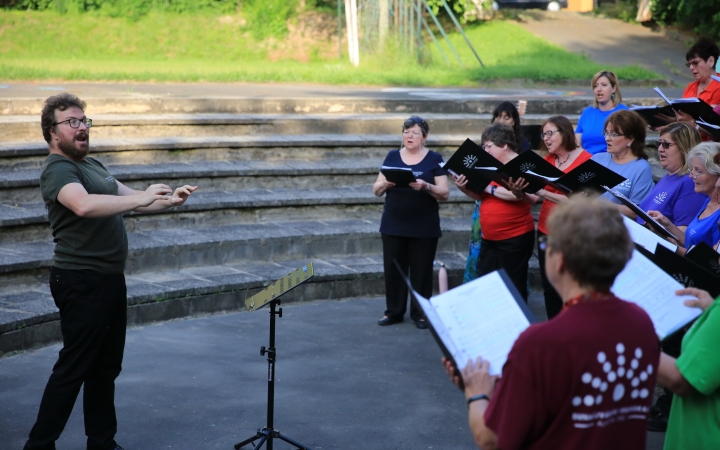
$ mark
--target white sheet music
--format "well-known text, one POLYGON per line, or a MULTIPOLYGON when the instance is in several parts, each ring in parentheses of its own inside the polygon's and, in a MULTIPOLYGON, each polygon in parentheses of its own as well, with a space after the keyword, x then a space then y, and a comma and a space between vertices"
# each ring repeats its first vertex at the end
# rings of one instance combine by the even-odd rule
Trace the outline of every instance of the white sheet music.
POLYGON ((664 94, 659 88, 660 87, 655 87, 654 89, 669 105, 671 102, 664 94))
POLYGON ((497 271, 460 286, 445 293, 427 300, 414 293, 434 329, 461 370, 469 360, 475 360, 479 355, 490 362, 490 374, 499 375, 515 340, 531 324, 497 271))
POLYGON ((720 129, 720 126, 715 125, 708 123, 701 118, 699 118, 696 122, 697 124, 702 125, 716 129, 720 129))
POLYGON ((657 245, 661 245, 667 248, 673 252, 677 250, 677 246, 673 244, 634 221, 623 215, 623 220, 633 242, 645 248, 650 252, 655 253, 656 247, 657 245))
POLYGON ((532 171, 528 170, 526 173, 541 178, 545 179, 551 182, 554 182, 560 179, 559 177, 551 177, 538 174, 532 171))
POLYGON ((698 308, 692 308, 684 306, 683 301, 693 296, 676 296, 674 291, 684 288, 681 284, 658 267, 642 254, 635 250, 631 259, 621 273, 617 277, 611 290, 618 298, 638 304, 648 313, 654 325, 656 333, 662 339, 699 316, 703 312, 698 308))

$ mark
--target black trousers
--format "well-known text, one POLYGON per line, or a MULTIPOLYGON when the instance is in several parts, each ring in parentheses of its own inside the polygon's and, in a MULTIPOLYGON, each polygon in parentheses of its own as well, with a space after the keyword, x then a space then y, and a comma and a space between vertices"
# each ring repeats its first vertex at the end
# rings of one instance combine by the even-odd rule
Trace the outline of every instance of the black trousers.
POLYGON ((52 267, 50 277, 50 289, 60 313, 63 346, 46 386, 36 420, 24 449, 54 450, 56 441, 61 434, 71 413, 81 387, 84 386, 83 397, 84 422, 88 450, 99 450, 114 449, 117 424, 114 403, 115 380, 121 371, 125 341, 127 317, 127 307, 125 277, 121 274, 105 274, 90 270, 66 270, 52 267))
POLYGON ((481 243, 480 252, 478 260, 478 275, 481 276, 485 275, 501 268, 505 270, 525 301, 527 302, 528 298, 528 276, 529 260, 532 255, 535 238, 535 231, 532 231, 513 238, 502 240, 493 241, 483 238, 481 243))
MULTIPOLYGON (((386 307, 385 316, 393 320, 399 320, 403 318, 407 307, 408 289, 394 263, 396 259, 407 276, 409 270, 409 278, 414 289, 425 298, 430 298, 432 294, 433 278, 433 263, 437 248, 438 238, 407 238, 382 234, 385 285, 386 289, 386 307)), ((410 318, 415 321, 423 318, 422 313, 415 301, 411 301, 410 318)))
POLYGON ((556 316, 561 312, 563 305, 562 299, 548 280, 545 269, 545 250, 540 249, 539 240, 542 237, 547 235, 538 230, 537 232, 538 240, 538 257, 541 277, 544 295, 545 306, 548 318, 550 319, 556 316))

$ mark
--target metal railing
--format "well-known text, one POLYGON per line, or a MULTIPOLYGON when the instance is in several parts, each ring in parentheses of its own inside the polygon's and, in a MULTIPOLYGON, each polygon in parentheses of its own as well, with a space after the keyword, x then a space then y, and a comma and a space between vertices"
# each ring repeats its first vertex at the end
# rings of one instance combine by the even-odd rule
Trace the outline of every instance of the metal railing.
MULTIPOLYGON (((443 27, 426 0, 344 0, 347 35, 348 39, 348 51, 351 63, 358 65, 360 61, 360 54, 371 54, 384 47, 387 39, 393 36, 397 41, 399 50, 408 53, 415 53, 420 63, 428 45, 435 45, 446 64, 451 64, 435 33, 438 32, 459 64, 464 67, 462 60, 443 27)), ((481 66, 485 67, 483 63, 446 0, 442 0, 443 7, 446 12, 481 66)), ((338 0, 338 15, 339 37, 341 34, 341 4, 338 0)))

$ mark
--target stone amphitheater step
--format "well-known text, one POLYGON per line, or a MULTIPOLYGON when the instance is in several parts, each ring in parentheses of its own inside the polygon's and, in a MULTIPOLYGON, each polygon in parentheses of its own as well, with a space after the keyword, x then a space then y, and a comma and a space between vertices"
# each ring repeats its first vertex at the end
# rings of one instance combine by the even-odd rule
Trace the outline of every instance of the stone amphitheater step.
MULTIPOLYGON (((306 287, 290 294, 289 301, 383 295, 379 218, 383 200, 372 196, 370 186, 388 149, 399 146, 399 125, 411 112, 424 116, 433 128, 427 145, 448 157, 468 136, 477 140, 497 101, 337 99, 149 99, 91 99, 87 114, 95 119, 91 151, 117 178, 135 189, 144 189, 150 181, 171 184, 199 184, 202 188, 186 206, 161 214, 127 214, 130 249, 127 270, 131 324, 241 308, 245 289, 251 293, 309 260, 316 261, 317 277, 306 287)), ((57 313, 48 292, 47 281, 53 246, 43 204, 40 199, 38 176, 48 148, 37 132, 41 100, 9 100, 0 114, 0 353, 33 346, 59 339, 57 313)), ((440 206, 444 236, 440 241, 438 258, 448 263, 452 286, 459 283, 467 251, 472 202, 453 188, 450 200, 440 206)), ((574 120, 587 99, 530 101, 524 123, 538 123, 552 114, 571 115, 574 120)), ((532 261, 531 286, 539 286, 537 263, 532 261)))
MULTIPOLYGON (((408 117, 408 113, 377 113, 373 114, 121 114, 93 115, 92 137, 96 139, 150 137, 237 136, 259 134, 267 135, 338 134, 393 134, 397 136, 404 120, 408 117)), ((447 114, 432 113, 423 115, 431 127, 431 134, 480 134, 483 128, 491 123, 492 114, 447 114)), ((40 119, 38 115, 0 116, 0 141, 40 141, 40 119)), ((529 114, 522 117, 522 123, 526 125, 540 125, 550 114, 529 114)), ((567 117, 577 123, 578 114, 572 114, 567 117)))
MULTIPOLYGON (((371 98, 361 95, 357 97, 345 96, 318 98, 296 97, 279 98, 227 96, 217 97, 179 97, 153 96, 131 97, 86 97, 88 115, 95 116, 105 114, 326 114, 372 114, 397 113, 405 115, 416 114, 490 114, 504 98, 495 96, 480 98, 469 94, 466 98, 451 97, 419 98, 395 97, 371 98)), ((554 97, 548 98, 528 98, 527 114, 578 114, 586 107, 592 104, 592 97, 554 97)), ((0 105, 0 115, 39 115, 46 96, 31 98, 5 98, 0 105)), ((650 105, 660 103, 658 96, 645 97, 629 97, 623 100, 627 104, 650 105)))
MULTIPOLYGON (((360 245, 347 240, 339 245, 352 250, 339 253, 318 255, 312 249, 302 260, 303 250, 297 247, 311 247, 308 237, 319 228, 330 226, 337 229, 338 223, 315 223, 295 224, 293 231, 290 224, 283 224, 277 240, 288 239, 293 247, 292 260, 284 248, 280 257, 268 258, 267 249, 256 251, 259 247, 279 245, 270 236, 276 230, 264 228, 254 233, 264 236, 245 240, 252 249, 239 249, 246 255, 239 259, 227 258, 221 262, 197 261, 184 267, 171 264, 137 273, 130 270, 127 276, 129 312, 129 324, 138 324, 208 313, 242 309, 245 296, 252 295, 273 281, 309 261, 315 264, 316 275, 308 285, 291 292, 283 298, 283 302, 384 295, 383 269, 376 224, 362 224, 374 237, 365 237, 365 248, 371 252, 356 252, 360 245), (293 232, 297 234, 294 238, 303 241, 301 245, 293 245, 293 232)), ((59 340, 59 317, 47 285, 47 270, 36 270, 16 277, 11 286, 0 286, 0 355, 59 340)), ((467 244, 466 217, 462 233, 449 229, 445 220, 445 231, 436 260, 443 261, 447 266, 451 285, 460 284, 464 270, 467 244)), ((53 247, 38 244, 34 246, 15 247, 14 251, 45 253, 53 247)), ((312 245, 313 249, 321 248, 328 250, 336 246, 324 236, 320 236, 321 245, 312 245)), ((228 253, 238 249, 229 238, 216 243, 216 248, 229 246, 228 253)), ((171 259, 178 259, 176 255, 187 254, 184 249, 177 249, 171 259)), ((537 277, 537 263, 533 261, 532 273, 537 277)), ((0 257, 0 265, 5 266, 8 258, 0 257)), ((132 238, 131 249, 139 239, 132 238)), ((49 264, 36 260, 35 264, 49 264)), ((15 264, 22 264, 18 257, 15 264)))
MULTIPOLYGON (((149 232, 166 228, 171 224, 178 224, 184 228, 194 227, 211 227, 240 224, 258 224, 290 220, 331 220, 339 218, 356 219, 376 219, 381 216, 384 199, 373 196, 371 186, 367 184, 346 187, 291 189, 250 189, 231 191, 198 191, 186 205, 155 214, 129 213, 125 215, 126 230, 136 232, 149 232)), ((9 244, 30 241, 52 241, 45 205, 40 201, 22 203, 12 203, 0 202, 0 244, 9 244)), ((471 217, 474 202, 454 188, 448 201, 440 204, 442 218, 471 217)))

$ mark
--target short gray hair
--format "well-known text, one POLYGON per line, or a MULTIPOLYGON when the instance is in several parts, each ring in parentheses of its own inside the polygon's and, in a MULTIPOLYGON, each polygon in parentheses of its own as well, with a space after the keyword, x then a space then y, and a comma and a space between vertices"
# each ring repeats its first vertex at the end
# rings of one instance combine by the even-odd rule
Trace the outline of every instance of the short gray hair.
POLYGON ((720 143, 709 142, 705 142, 695 146, 688 154, 687 161, 691 164, 694 158, 699 159, 708 172, 709 172, 716 176, 720 176, 720 165, 714 161, 714 156, 720 152, 720 143))

